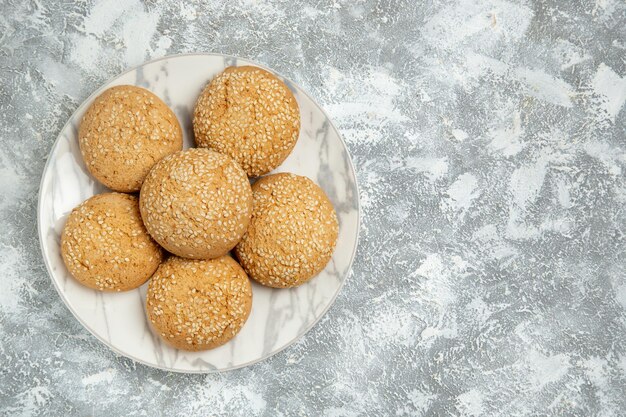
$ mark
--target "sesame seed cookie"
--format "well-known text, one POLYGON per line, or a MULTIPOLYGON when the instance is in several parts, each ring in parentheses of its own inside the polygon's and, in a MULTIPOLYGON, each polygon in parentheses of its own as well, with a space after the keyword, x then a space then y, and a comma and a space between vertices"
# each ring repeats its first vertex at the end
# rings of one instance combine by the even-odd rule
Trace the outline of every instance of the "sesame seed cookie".
POLYGON ((199 259, 216 258, 225 254, 233 248, 247 229, 252 211, 252 191, 246 174, 236 162, 227 156, 208 149, 195 148, 179 152, 169 156, 157 163, 147 176, 140 193, 140 209, 146 228, 153 238, 167 250, 181 257, 199 259))
POLYGON ((306 177, 285 173, 264 176, 253 185, 253 212, 251 222, 245 235, 235 249, 235 253, 244 269, 250 277, 264 285, 277 288, 294 287, 303 284, 321 271, 332 257, 338 234, 338 221, 334 208, 322 189, 306 177))
POLYGON ((162 250, 146 231, 140 216, 138 198, 132 195, 117 193, 105 193, 90 198, 72 210, 64 227, 61 240, 61 253, 65 264, 72 276, 85 286, 103 291, 124 291, 134 289, 144 284, 155 271, 162 260, 162 250))
POLYGON ((183 139, 181 127, 175 115, 162 100, 148 90, 130 85, 123 85, 108 89, 95 99, 82 118, 78 133, 80 149, 87 168, 94 177, 110 189, 122 192, 135 192, 139 190, 145 177, 153 165, 162 158, 182 149, 183 139))
POLYGON ((193 122, 196 144, 200 147, 207 147, 230 156, 240 164, 249 176, 253 177, 266 174, 281 164, 291 152, 299 136, 300 124, 300 114, 297 102, 288 87, 274 75, 260 68, 251 66, 228 67, 207 85, 199 97, 195 106, 193 122))
POLYGON ((191 260, 173 256, 161 264, 149 283, 146 300, 147 315, 153 327, 163 339, 176 348, 193 351, 212 349, 225 343, 231 339, 240 331, 250 314, 252 303, 252 290, 250 281, 240 265, 229 256, 225 256, 211 260, 191 260))

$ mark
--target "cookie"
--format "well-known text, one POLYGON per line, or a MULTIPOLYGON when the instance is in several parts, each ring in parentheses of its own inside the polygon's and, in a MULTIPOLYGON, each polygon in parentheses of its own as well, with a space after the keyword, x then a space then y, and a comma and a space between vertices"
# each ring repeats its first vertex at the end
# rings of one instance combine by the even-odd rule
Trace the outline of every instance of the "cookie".
POLYGON ((112 190, 123 192, 135 192, 139 190, 145 177, 154 164, 164 157, 182 149, 183 139, 181 127, 175 115, 162 100, 149 91, 135 86, 124 85, 108 89, 95 99, 82 118, 78 133, 80 150, 87 168, 96 179, 112 190))
POLYGON ((124 291, 134 289, 145 283, 158 267, 162 259, 162 250, 146 231, 140 216, 138 198, 132 195, 117 193, 106 193, 91 197, 73 210, 69 216, 62 233, 61 244, 61 252, 63 260, 71 275, 84 285, 100 291, 124 291))
POLYGON ((298 104, 288 87, 274 75, 260 68, 251 66, 229 67, 211 81, 205 88, 196 102, 193 121, 196 145, 200 147, 207 147, 230 156, 240 164, 249 176, 253 177, 265 174, 279 166, 291 152, 299 136, 300 124, 300 116, 298 104))
POLYGON ((199 259, 217 258, 225 254, 235 246, 245 232, 250 220, 252 209, 252 191, 246 174, 236 162, 227 156, 210 150, 197 148, 182 151, 167 157, 157 163, 147 176, 140 193, 140 205, 142 217, 150 235, 167 250, 181 257, 199 259))
POLYGON ((194 351, 210 349, 222 345, 234 337, 240 330, 250 314, 252 302, 252 290, 250 282, 242 268, 229 255, 211 260, 193 260, 176 257, 171 257, 160 266, 149 283, 146 300, 147 315, 154 329, 163 339, 176 348, 194 351))
POLYGON ((286 173, 264 176, 253 185, 253 214, 247 231, 235 249, 235 253, 241 264, 249 276, 264 285, 277 288, 295 287, 304 283, 320 272, 331 259, 338 235, 338 222, 334 208, 322 189, 306 177, 286 173))

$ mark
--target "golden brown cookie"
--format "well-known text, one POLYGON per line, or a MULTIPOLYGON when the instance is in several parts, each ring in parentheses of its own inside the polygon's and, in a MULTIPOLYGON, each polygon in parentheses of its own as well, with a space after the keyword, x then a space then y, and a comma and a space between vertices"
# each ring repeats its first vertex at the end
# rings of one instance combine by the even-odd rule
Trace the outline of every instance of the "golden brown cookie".
POLYGON ((146 178, 140 193, 140 206, 143 220, 150 235, 167 250, 181 257, 200 259, 216 258, 225 254, 235 246, 245 232, 249 222, 252 210, 252 191, 246 174, 236 162, 227 156, 208 149, 199 149, 195 148, 179 152, 165 158, 155 165, 146 178))
POLYGON ((321 188, 306 177, 285 173, 265 176, 253 185, 253 213, 247 232, 234 250, 241 264, 250 277, 264 285, 277 288, 295 287, 302 284, 320 272, 331 259, 338 235, 338 221, 333 206, 321 188))
POLYGON ((300 114, 298 104, 288 87, 274 75, 260 68, 251 66, 227 68, 207 85, 196 102, 193 122, 196 144, 200 147, 207 147, 228 155, 237 161, 251 177, 266 174, 281 164, 292 150, 299 136, 300 124, 300 114))
POLYGON ((140 287, 154 273, 162 259, 162 250, 146 231, 140 216, 138 200, 135 196, 119 193, 105 193, 90 198, 72 210, 63 230, 61 242, 61 253, 65 264, 72 276, 84 285, 102 291, 125 291, 140 287))
POLYGON ((194 351, 212 349, 225 343, 234 337, 240 330, 250 314, 252 302, 252 291, 249 279, 238 263, 227 255, 213 260, 192 260, 172 256, 159 267, 149 283, 146 301, 146 310, 153 327, 161 337, 176 348, 194 351))
POLYGON ((112 190, 124 192, 135 192, 139 190, 145 177, 153 165, 164 157, 182 149, 182 130, 176 117, 163 101, 149 91, 135 86, 125 85, 110 88, 97 97, 83 116, 79 129, 79 145, 87 168, 94 177, 112 190))

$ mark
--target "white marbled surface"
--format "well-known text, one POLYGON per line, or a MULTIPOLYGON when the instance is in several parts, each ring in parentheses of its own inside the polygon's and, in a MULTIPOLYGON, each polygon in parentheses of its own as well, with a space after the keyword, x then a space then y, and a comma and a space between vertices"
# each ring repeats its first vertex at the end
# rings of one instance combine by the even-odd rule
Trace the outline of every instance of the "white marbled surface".
POLYGON ((453 0, 416 2, 407 0, 235 1, 228 2, 115 0, 68 2, 7 0, 0 4, 0 285, 0 414, 107 416, 235 415, 248 416, 477 416, 623 416, 626 409, 626 65, 626 6, 622 0, 453 0), (59 298, 42 262, 36 226, 37 193, 44 164, 63 125, 84 99, 109 78, 149 59, 182 52, 217 52, 249 58, 277 70, 309 92, 331 116, 355 160, 363 213, 360 239, 354 266, 335 303, 321 321, 293 346, 256 365, 221 374, 186 375, 152 369, 115 354, 83 328, 59 298))

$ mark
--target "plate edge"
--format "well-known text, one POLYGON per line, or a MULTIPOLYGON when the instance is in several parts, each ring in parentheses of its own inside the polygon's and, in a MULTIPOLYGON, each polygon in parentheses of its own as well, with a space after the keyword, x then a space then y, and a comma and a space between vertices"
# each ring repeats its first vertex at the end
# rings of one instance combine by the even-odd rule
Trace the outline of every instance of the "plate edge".
POLYGON ((39 185, 37 205, 37 228, 41 254, 49 277, 64 305, 71 312, 74 317, 88 332, 109 349, 118 355, 132 360, 145 366, 163 371, 187 374, 212 374, 228 372, 250 366, 263 361, 285 350, 297 342, 319 323, 334 304, 345 283, 347 277, 351 274, 358 247, 362 222, 361 199, 357 173, 346 142, 324 108, 303 88, 278 72, 252 60, 221 53, 181 53, 161 57, 146 61, 138 65, 129 68, 111 77, 105 81, 85 99, 81 103, 72 113, 57 135, 46 160, 39 185), (65 131, 76 113, 85 108, 87 104, 92 102, 102 88, 121 76, 148 64, 152 64, 160 61, 185 56, 213 56, 246 61, 253 65, 260 67, 296 85, 308 99, 312 101, 321 111, 339 138, 348 156, 348 162, 353 176, 356 189, 357 227, 355 239, 355 245, 349 263, 348 271, 344 277, 339 287, 326 307, 319 316, 296 337, 291 341, 278 349, 250 362, 222 369, 190 370, 174 368, 165 368, 144 361, 121 352, 93 332, 82 320, 66 301, 55 279, 48 261, 44 245, 41 225, 42 201, 42 189, 52 154, 56 152, 61 132, 65 131))

